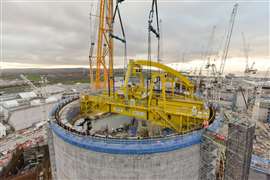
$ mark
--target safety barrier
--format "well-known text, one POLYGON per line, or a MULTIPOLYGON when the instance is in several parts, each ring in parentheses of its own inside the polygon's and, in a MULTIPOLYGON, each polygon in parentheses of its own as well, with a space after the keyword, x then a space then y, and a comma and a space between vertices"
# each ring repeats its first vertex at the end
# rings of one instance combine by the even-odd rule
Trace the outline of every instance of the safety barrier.
POLYGON ((78 147, 84 148, 93 151, 114 154, 148 154, 166 152, 183 148, 188 147, 192 145, 200 143, 201 135, 201 131, 200 131, 186 135, 179 136, 162 139, 154 139, 132 140, 111 139, 109 138, 100 138, 89 136, 81 136, 67 131, 60 127, 56 123, 52 123, 50 126, 55 134, 66 142, 78 147))
MULTIPOLYGON (((73 145, 77 146, 94 151, 107 153, 118 154, 147 154, 165 152, 187 147, 200 143, 203 130, 198 130, 187 134, 181 135, 175 135, 158 138, 132 139, 123 139, 108 137, 86 136, 87 134, 83 132, 79 132, 72 128, 66 126, 59 121, 58 112, 65 106, 71 102, 77 100, 79 97, 72 97, 74 98, 64 100, 54 107, 50 113, 51 122, 50 127, 56 135, 65 141, 73 145)), ((218 128, 220 120, 216 120, 209 126, 213 129, 218 128)), ((71 111, 73 115, 74 111, 71 111)))

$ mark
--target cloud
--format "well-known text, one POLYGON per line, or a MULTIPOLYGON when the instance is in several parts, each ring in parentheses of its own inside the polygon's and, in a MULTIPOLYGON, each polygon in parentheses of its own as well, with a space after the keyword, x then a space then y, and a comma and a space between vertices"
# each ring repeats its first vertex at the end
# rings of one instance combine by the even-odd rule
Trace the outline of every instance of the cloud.
MULTIPOLYGON (((90 36, 89 19, 90 4, 95 1, 42 1, 7 1, 3 2, 3 55, 5 63, 36 64, 41 66, 56 65, 88 65, 88 56, 90 36)), ((178 1, 164 1, 159 1, 159 14, 162 21, 162 58, 166 63, 182 61, 184 55, 186 61, 189 61, 200 58, 206 47, 213 26, 217 25, 215 40, 213 46, 214 51, 221 51, 225 32, 227 27, 234 2, 200 1, 196 2, 178 1)), ((262 57, 269 57, 269 1, 240 2, 238 14, 236 18, 235 27, 232 38, 229 57, 243 57, 241 33, 243 31, 251 48, 250 55, 254 59, 262 57)), ((127 43, 128 57, 138 57, 147 58, 147 22, 151 1, 130 1, 123 2, 120 6, 123 21, 127 38, 127 43)), ((115 41, 115 46, 116 64, 122 64, 123 46, 120 42, 115 41)), ((153 54, 156 54, 156 44, 152 43, 153 54)), ((115 35, 120 33, 117 21, 115 35)))

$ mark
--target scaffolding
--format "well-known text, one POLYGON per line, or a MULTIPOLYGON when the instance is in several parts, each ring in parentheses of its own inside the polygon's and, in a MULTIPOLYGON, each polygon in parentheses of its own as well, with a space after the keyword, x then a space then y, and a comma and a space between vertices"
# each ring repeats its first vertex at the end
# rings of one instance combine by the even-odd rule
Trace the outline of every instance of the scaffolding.
POLYGON ((226 151, 225 174, 224 179, 227 180, 248 180, 250 166, 252 153, 253 139, 255 131, 255 125, 251 123, 248 121, 236 121, 238 122, 229 123, 228 126, 228 135, 226 147, 226 151))
POLYGON ((224 167, 224 159, 225 145, 224 141, 217 137, 221 136, 215 132, 207 130, 205 130, 202 135, 201 143, 200 148, 200 166, 199 179, 204 180, 217 180, 215 179, 221 180, 223 179, 224 167))
POLYGON ((209 137, 209 133, 206 132, 208 131, 205 131, 202 136, 201 142, 202 141, 200 148, 200 168, 199 179, 204 180, 214 180, 215 178, 216 161, 217 155, 217 145, 214 143, 213 142, 212 138, 209 137))

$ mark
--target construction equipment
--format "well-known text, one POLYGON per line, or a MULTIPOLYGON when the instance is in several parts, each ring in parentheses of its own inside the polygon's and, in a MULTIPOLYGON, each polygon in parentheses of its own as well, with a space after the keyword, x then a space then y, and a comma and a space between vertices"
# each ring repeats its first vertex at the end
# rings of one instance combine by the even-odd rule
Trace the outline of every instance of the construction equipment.
MULTIPOLYGON (((21 79, 25 81, 24 82, 30 86, 32 90, 36 91, 37 95, 38 96, 42 98, 47 98, 47 94, 44 88, 40 87, 40 88, 35 86, 25 75, 21 74, 20 75, 21 79)), ((41 77, 41 82, 42 84, 46 84, 47 82, 47 81, 46 77, 42 76, 41 77)))
MULTIPOLYGON (((220 99, 220 90, 222 86, 222 77, 224 70, 228 54, 230 43, 231 38, 233 30, 236 14, 237 14, 238 4, 236 3, 233 8, 230 19, 229 24, 229 26, 226 35, 225 43, 221 58, 221 62, 219 70, 218 71, 215 63, 214 63, 209 66, 212 70, 212 74, 214 77, 212 92, 212 94, 215 94, 213 100, 215 101, 219 101, 220 99)), ((213 27, 213 33, 214 31, 215 27, 214 29, 213 27)))
POLYGON ((257 69, 254 69, 255 62, 254 61, 250 67, 249 66, 249 56, 248 54, 249 50, 249 46, 247 45, 245 37, 243 32, 240 34, 242 34, 243 48, 244 55, 246 59, 246 63, 245 72, 244 70, 245 75, 255 74, 257 73, 257 69))
POLYGON ((157 61, 160 63, 161 62, 163 57, 162 58, 163 52, 163 40, 162 25, 162 21, 160 18, 159 23, 159 37, 158 42, 159 40, 158 45, 158 54, 157 61))
POLYGON ((128 68, 125 77, 124 85, 115 94, 107 95, 109 94, 90 95, 86 94, 82 95, 80 99, 82 116, 88 116, 102 112, 107 112, 120 114, 129 116, 144 120, 148 120, 154 124, 166 128, 170 128, 179 133, 188 132, 203 127, 203 124, 207 123, 211 120, 213 120, 214 114, 212 109, 208 107, 200 98, 194 96, 194 86, 189 79, 177 71, 169 67, 157 62, 150 62, 147 60, 130 60, 128 68), (146 80, 143 73, 143 67, 151 67, 157 69, 157 70, 151 73, 151 79, 149 88, 145 87, 146 80), (161 83, 161 88, 156 87, 160 81, 161 83))
POLYGON ((157 0, 152 0, 152 4, 151 9, 149 13, 148 24, 148 60, 151 61, 151 54, 152 56, 151 47, 151 33, 153 33, 157 39, 158 41, 158 46, 157 59, 159 62, 160 58, 160 40, 160 32, 158 12, 157 0), (155 13, 156 27, 153 26, 153 25, 154 15, 155 13))
MULTIPOLYGON (((125 0, 117 0, 115 9, 113 9, 113 0, 100 0, 99 20, 98 43, 97 42, 96 71, 96 80, 95 84, 97 89, 103 88, 107 87, 108 89, 109 95, 114 89, 114 83, 113 62, 114 64, 113 58, 113 54, 114 50, 113 41, 115 39, 120 41, 124 43, 126 43, 125 35, 121 17, 120 15, 119 4, 123 2, 125 0), (115 21, 116 16, 117 14, 120 22, 122 33, 122 38, 115 35, 114 36, 113 29, 113 25, 115 21), (103 69, 103 78, 101 77, 101 73, 103 69)), ((126 44, 125 46, 125 56, 126 54, 126 44)))
MULTIPOLYGON (((147 120, 154 124, 165 128, 169 128, 179 133, 184 133, 207 126, 214 118, 215 114, 213 109, 209 107, 199 98, 194 95, 194 86, 189 79, 177 71, 158 62, 152 61, 151 54, 151 34, 152 32, 159 41, 160 37, 158 11, 157 10, 157 0, 153 0, 148 21, 148 60, 130 60, 125 77, 124 85, 118 90, 114 90, 113 73, 113 44, 112 37, 124 43, 126 43, 123 27, 118 5, 122 1, 118 0, 113 16, 112 13, 112 0, 100 0, 100 17, 98 38, 97 57, 96 86, 98 89, 101 84, 100 73, 101 71, 100 67, 103 66, 104 76, 105 82, 108 81, 108 91, 101 94, 82 94, 80 97, 80 105, 81 115, 87 118, 93 115, 103 113, 115 113, 130 116, 138 119, 147 120), (118 14, 122 31, 122 38, 114 35, 112 27, 116 13, 118 14), (105 56, 109 53, 109 67, 106 67, 105 56), (155 22, 156 26, 153 25, 154 15, 156 20, 155 22), (143 71, 143 67, 147 67, 147 71, 143 71), (104 9, 106 1, 106 7, 107 14, 104 9), (107 44, 103 48, 103 43, 107 44), (113 91, 110 90, 113 86, 113 91)), ((158 47, 158 61, 160 57, 158 47)))
MULTIPOLYGON (((213 45, 214 36, 215 34, 216 26, 213 26, 212 31, 210 35, 209 41, 208 41, 205 52, 202 55, 202 59, 205 59, 206 62, 205 69, 209 69, 211 66, 213 73, 211 74, 215 75, 215 68, 214 70, 211 63, 210 65, 210 61, 213 45)), ((200 90, 200 86, 202 79, 202 72, 204 64, 203 64, 200 68, 196 82, 196 93, 198 94, 200 90)), ((213 66, 215 66, 214 63, 213 66)), ((194 74, 196 74, 195 72, 194 74)))
POLYGON ((125 0, 117 0, 116 5, 113 16, 113 24, 115 24, 116 18, 117 16, 118 18, 121 31, 121 36, 113 34, 111 34, 112 38, 113 38, 124 44, 124 68, 123 68, 125 71, 127 64, 127 44, 125 32, 122 20, 120 11, 119 4, 123 2, 125 0))
POLYGON ((95 20, 93 25, 94 8, 93 4, 91 4, 90 17, 89 16, 90 20, 90 40, 89 57, 89 69, 90 67, 89 71, 90 85, 90 89, 92 89, 94 85, 94 79, 93 62, 93 58, 94 60, 93 56, 95 44, 96 38, 97 24, 96 26, 97 20, 96 22, 95 20))
POLYGON ((224 49, 222 54, 220 67, 219 71, 219 75, 222 75, 224 71, 225 66, 227 58, 230 45, 231 38, 234 26, 235 18, 237 13, 238 5, 237 3, 236 3, 233 8, 231 15, 228 29, 226 37, 224 49))
POLYGON ((46 90, 46 85, 48 81, 46 77, 47 76, 41 76, 41 81, 39 82, 43 85, 40 87, 36 87, 25 75, 21 74, 20 73, 20 77, 24 80, 24 82, 30 86, 32 90, 36 91, 37 96, 41 98, 40 100, 41 106, 40 105, 42 113, 41 115, 42 121, 47 122, 47 111, 48 113, 46 106, 45 107, 47 97, 48 97, 46 90))
POLYGON ((112 21, 113 17, 113 0, 100 0, 99 28, 98 35, 97 51, 96 62, 96 88, 106 87, 107 82, 108 82, 108 86, 113 86, 113 67, 112 69, 113 63, 113 39, 111 35, 113 31, 112 21), (101 84, 102 79, 101 74, 101 66, 103 69, 103 74, 104 82, 102 86, 101 84), (106 57, 108 57, 108 62, 107 64, 106 57))

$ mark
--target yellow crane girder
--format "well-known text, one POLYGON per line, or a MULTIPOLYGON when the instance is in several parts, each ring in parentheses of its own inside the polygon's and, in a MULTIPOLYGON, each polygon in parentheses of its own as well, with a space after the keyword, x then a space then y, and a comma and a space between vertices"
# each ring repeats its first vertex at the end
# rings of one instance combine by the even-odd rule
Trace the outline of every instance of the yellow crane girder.
POLYGON ((81 96, 80 101, 81 109, 81 113, 86 116, 92 113, 103 112, 110 112, 134 117, 138 119, 147 120, 156 125, 166 128, 170 128, 179 133, 183 133, 197 129, 202 128, 204 123, 209 121, 213 115, 211 111, 200 98, 194 96, 194 86, 190 80, 179 72, 167 66, 157 62, 152 62, 144 60, 130 60, 130 62, 125 77, 125 81, 123 86, 113 94, 109 95, 105 93, 96 95, 85 94, 81 96), (145 78, 143 71, 144 66, 156 68, 152 70, 150 79, 145 78), (134 78, 140 81, 132 82, 134 78))

